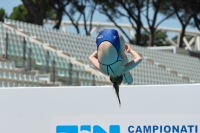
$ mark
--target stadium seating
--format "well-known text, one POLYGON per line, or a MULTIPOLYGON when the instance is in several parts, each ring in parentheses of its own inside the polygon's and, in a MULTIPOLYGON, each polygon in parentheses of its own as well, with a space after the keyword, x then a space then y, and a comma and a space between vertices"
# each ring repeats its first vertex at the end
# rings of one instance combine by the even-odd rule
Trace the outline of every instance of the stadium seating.
MULTIPOLYGON (((45 67, 47 64, 46 56, 48 50, 49 54, 49 67, 53 66, 52 65, 52 60, 56 61, 55 65, 57 69, 57 71, 56 78, 57 76, 59 81, 60 80, 64 82, 64 79, 69 78, 69 74, 64 75, 64 78, 60 70, 62 70, 66 72, 64 73, 69 73, 69 64, 72 63, 72 77, 71 77, 74 81, 73 85, 77 85, 76 80, 78 75, 75 73, 79 72, 77 73, 84 76, 89 74, 91 78, 92 76, 92 72, 90 71, 91 69, 95 71, 96 75, 92 78, 79 82, 84 85, 91 85, 94 81, 92 80, 96 80, 96 85, 101 85, 110 84, 104 75, 99 72, 80 63, 73 58, 72 59, 64 58, 60 57, 57 52, 45 49, 44 45, 33 43, 30 39, 26 37, 25 39, 26 41, 26 56, 27 58, 29 53, 29 49, 30 47, 32 52, 31 54, 31 58, 36 61, 35 62, 33 69, 38 70, 42 73, 45 71, 45 67), (43 68, 39 67, 43 65, 43 68)), ((7 32, 9 40, 8 43, 8 54, 10 57, 10 59, 14 59, 16 56, 19 59, 23 57, 23 36, 21 36, 17 34, 13 31, 9 29, 2 26, 1 27, 1 32, 3 36, 4 39, 7 32)), ((3 40, 1 46, 1 47, 5 47, 5 41, 6 40, 2 39, 3 40)), ((1 52, 5 54, 5 50, 1 52)), ((67 82, 66 84, 63 85, 67 85, 67 82)), ((80 80, 82 80, 81 77, 80 80)))
POLYGON ((6 61, 0 61, 0 87, 12 87, 29 86, 33 86, 37 87, 39 86, 43 86, 44 84, 40 82, 37 76, 33 73, 26 73, 24 72, 20 69, 16 68, 15 64, 14 62, 6 61))
MULTIPOLYGON (((91 63, 89 62, 88 57, 92 52, 96 50, 95 42, 95 38, 83 35, 70 33, 66 33, 58 30, 44 28, 44 27, 32 24, 6 19, 5 24, 13 28, 14 32, 9 36, 13 40, 13 44, 16 45, 9 49, 9 55, 22 56, 22 47, 20 50, 19 48, 24 38, 21 36, 21 40, 16 37, 16 31, 24 34, 23 36, 27 36, 26 38, 27 42, 27 46, 32 47, 32 54, 35 60, 37 65, 44 66, 46 65, 46 57, 47 46, 55 50, 49 50, 50 60, 56 60, 56 66, 58 69, 57 73, 59 77, 69 77, 69 63, 72 59, 79 62, 79 64, 73 65, 73 71, 72 77, 81 80, 79 85, 93 85, 95 80, 95 85, 104 85, 109 84, 108 77, 102 75, 95 70, 96 74, 94 78, 91 73, 91 69, 86 69, 87 65, 92 67, 91 63), (58 55, 59 52, 64 54, 69 55, 69 58, 63 58, 58 55), (30 39, 36 40, 38 42, 31 42, 30 39), (77 77, 77 73, 75 72, 79 72, 79 76, 77 77)), ((192 57, 160 51, 151 50, 146 48, 137 46, 132 44, 131 47, 141 54, 143 58, 143 62, 137 67, 131 71, 133 76, 134 80, 133 84, 137 85, 162 84, 183 84, 200 82, 200 70, 199 68, 200 64, 198 59, 192 57)), ((10 32, 13 30, 6 28, 3 29, 9 30, 5 32, 10 32)), ((130 61, 132 59, 131 55, 127 54, 130 61)), ((5 40, 1 39, 1 43, 5 44, 5 40)), ((0 53, 5 53, 5 50, 1 50, 0 53)), ((4 45, 0 46, 5 49, 4 45)), ((51 62, 49 64, 51 67, 51 62)))
POLYGON ((137 51, 141 51, 142 55, 143 54, 143 52, 147 59, 148 58, 153 59, 154 63, 157 64, 162 64, 167 68, 165 69, 174 70, 178 72, 180 76, 186 76, 190 77, 191 80, 196 80, 194 81, 200 82, 200 63, 198 58, 186 56, 187 55, 173 54, 163 51, 158 51, 154 50, 154 51, 147 49, 139 47, 134 45, 134 46, 131 47, 137 51))

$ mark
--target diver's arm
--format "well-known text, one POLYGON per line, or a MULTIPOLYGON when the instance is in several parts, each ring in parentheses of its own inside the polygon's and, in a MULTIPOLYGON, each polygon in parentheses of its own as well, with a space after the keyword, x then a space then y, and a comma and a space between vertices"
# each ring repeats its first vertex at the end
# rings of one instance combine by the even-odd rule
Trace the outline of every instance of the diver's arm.
POLYGON ((95 67, 98 69, 99 69, 99 63, 97 57, 97 51, 96 51, 90 55, 89 58, 90 61, 93 65, 95 67))
POLYGON ((142 59, 140 55, 132 49, 131 48, 129 53, 131 53, 133 57, 133 59, 136 63, 137 62, 142 59))
POLYGON ((141 64, 142 59, 140 55, 136 52, 130 48, 127 52, 131 53, 134 59, 125 65, 124 71, 128 71, 132 69, 138 65, 140 62, 141 64))

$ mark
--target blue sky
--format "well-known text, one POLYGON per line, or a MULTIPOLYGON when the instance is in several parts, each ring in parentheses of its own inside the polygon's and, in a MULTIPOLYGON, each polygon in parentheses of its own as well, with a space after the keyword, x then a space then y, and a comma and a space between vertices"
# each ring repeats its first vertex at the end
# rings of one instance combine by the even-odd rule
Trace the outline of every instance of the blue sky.
MULTIPOLYGON (((12 12, 13 8, 14 7, 20 4, 22 4, 22 1, 20 0, 0 0, 0 8, 4 8, 9 15, 12 12)), ((179 22, 176 18, 172 18, 170 19, 169 19, 163 22, 160 26, 172 28, 181 28, 181 26, 179 22)), ((94 16, 94 21, 107 22, 108 22, 108 19, 103 15, 96 12, 94 16)), ((128 23, 128 21, 124 19, 121 19, 116 22, 120 23, 128 23)), ((67 27, 67 30, 71 32, 75 32, 75 29, 72 27, 67 27)), ((194 27, 188 26, 187 29, 192 30, 197 30, 194 27)), ((144 25, 147 25, 145 18, 143 18, 143 21, 144 25)), ((162 17, 163 16, 159 15, 158 19, 162 19, 162 17)), ((68 17, 64 17, 65 21, 67 18, 68 17)), ((152 11, 151 10, 150 15, 152 15, 152 11)))

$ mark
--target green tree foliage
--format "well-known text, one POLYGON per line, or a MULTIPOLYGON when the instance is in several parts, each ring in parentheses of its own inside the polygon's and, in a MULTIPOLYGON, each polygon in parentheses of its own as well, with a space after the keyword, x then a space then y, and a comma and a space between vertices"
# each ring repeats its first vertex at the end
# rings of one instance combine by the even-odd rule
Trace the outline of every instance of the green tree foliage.
MULTIPOLYGON (((10 18, 22 21, 30 22, 36 24, 42 25, 44 19, 48 20, 52 20, 56 21, 54 28, 59 29, 64 15, 66 15, 72 23, 78 33, 80 33, 80 28, 79 21, 83 20, 84 24, 85 34, 89 36, 92 29, 93 14, 94 16, 95 11, 98 11, 106 16, 109 20, 115 24, 126 37, 132 43, 133 39, 118 25, 118 20, 124 18, 128 20, 134 30, 136 34, 134 43, 138 45, 145 46, 147 41, 149 46, 159 45, 156 37, 158 33, 157 29, 160 24, 166 20, 171 17, 176 17, 179 21, 182 27, 182 30, 179 43, 179 47, 184 47, 183 38, 185 34, 185 30, 188 24, 191 23, 192 17, 194 21, 192 24, 196 26, 200 30, 200 1, 198 0, 142 0, 119 0, 115 1, 111 0, 22 0, 23 4, 18 6, 13 9, 13 13, 10 15, 10 18), (149 28, 144 27, 142 19, 145 16, 149 28), (158 14, 162 14, 164 16, 158 20, 158 14), (153 14, 148 13, 153 9, 153 14), (89 20, 89 26, 85 25, 89 20), (144 39, 146 36, 148 33, 148 39, 144 39), (145 31, 145 37, 144 36, 144 32, 141 31, 145 31), (156 41, 153 40, 156 39, 156 41)), ((0 10, 1 15, 6 13, 2 13, 4 12, 0 10)))
POLYGON ((64 4, 65 1, 66 0, 22 0, 23 3, 28 12, 28 14, 32 17, 33 21, 34 24, 43 25, 43 21, 44 19, 49 20, 56 20, 60 21, 53 27, 58 29, 60 27, 60 23, 62 19, 63 14, 60 14, 60 11, 61 9, 63 13, 63 8, 66 8, 60 6, 60 1, 62 1, 61 5, 62 4, 64 4), (55 8, 56 7, 58 8, 55 8))
POLYGON ((129 0, 118 0, 114 2, 111 0, 96 0, 100 6, 98 7, 99 11, 109 18, 110 21, 114 23, 129 40, 131 43, 133 38, 129 38, 129 37, 118 24, 119 23, 115 22, 123 17, 127 19, 135 30, 136 35, 135 38, 135 44, 138 45, 142 45, 140 46, 146 45, 146 42, 141 31, 145 29, 145 32, 149 34, 148 45, 149 46, 153 46, 158 44, 154 44, 154 40, 155 36, 154 35, 158 26, 167 19, 173 16, 174 12, 170 12, 169 14, 165 15, 164 15, 162 19, 158 20, 158 15, 160 10, 163 9, 169 9, 167 4, 164 3, 170 3, 166 0, 133 0, 135 1, 129 0), (142 19, 143 15, 145 17, 148 23, 148 29, 144 28, 142 19), (154 9, 154 12, 152 18, 149 14, 150 10, 151 10, 154 9))
POLYGON ((192 18, 194 19, 193 24, 194 26, 195 24, 198 29, 198 25, 200 22, 197 18, 198 18, 198 11, 200 11, 199 0, 189 0, 191 1, 185 0, 169 0, 171 1, 167 1, 166 4, 168 8, 163 8, 160 12, 164 15, 170 14, 172 10, 173 12, 174 10, 175 14, 173 17, 176 17, 179 21, 182 27, 182 31, 181 31, 179 43, 179 47, 182 48, 184 47, 183 38, 185 36, 185 32, 186 28, 191 22, 192 18))
POLYGON ((32 23, 33 23, 33 19, 31 15, 29 14, 27 10, 23 4, 20 5, 13 8, 13 11, 9 17, 9 19, 11 19, 25 22, 32 23))
POLYGON ((145 6, 145 0, 118 0, 114 2, 111 0, 95 0, 99 5, 98 9, 100 13, 101 13, 108 17, 109 20, 115 24, 115 26, 119 28, 120 30, 128 39, 131 44, 132 40, 132 37, 131 39, 122 28, 118 25, 117 20, 119 20, 123 18, 126 18, 130 23, 135 30, 136 34, 136 44, 139 45, 143 45, 141 42, 141 29, 144 28, 143 25, 141 18, 142 20, 142 13, 145 6))
POLYGON ((47 4, 46 0, 22 0, 22 1, 28 12, 32 17, 33 18, 33 22, 34 24, 43 25, 43 20, 45 17, 45 13, 47 8, 47 4))
POLYGON ((22 4, 13 8, 13 11, 9 17, 11 19, 25 22, 37 24, 42 25, 44 19, 49 20, 57 20, 58 16, 55 9, 54 10, 52 6, 50 6, 50 4, 46 2, 48 1, 46 1, 45 3, 39 5, 44 5, 44 6, 41 12, 38 11, 39 14, 38 15, 34 13, 35 14, 31 13, 34 12, 31 10, 37 10, 34 8, 37 8, 38 4, 36 0, 25 0, 27 1, 33 5, 34 6, 25 6, 25 4, 22 4), (29 8, 31 9, 26 9, 29 8), (41 17, 42 15, 42 19, 41 17))
POLYGON ((185 36, 185 32, 186 28, 190 22, 194 14, 191 4, 192 1, 182 0, 171 0, 172 5, 173 9, 175 12, 176 16, 178 19, 182 27, 181 35, 180 36, 179 47, 182 48, 184 47, 183 38, 185 36))
POLYGON ((167 37, 168 37, 166 32, 158 30, 155 32, 154 45, 157 46, 170 46, 171 44, 167 41, 167 37))
POLYGON ((7 15, 4 9, 2 8, 0 8, 0 21, 3 21, 4 18, 7 18, 7 15))
POLYGON ((84 22, 84 27, 86 34, 86 35, 90 35, 90 31, 92 30, 92 22, 94 13, 96 10, 96 5, 98 5, 92 1, 94 0, 22 0, 24 5, 27 10, 29 15, 30 15, 33 20, 32 22, 35 24, 37 24, 42 25, 44 19, 47 20, 52 20, 56 22, 54 28, 59 29, 64 15, 66 15, 71 21, 77 31, 77 33, 80 33, 79 27, 79 23, 78 22, 82 19, 84 22), (86 24, 88 20, 90 23, 90 25, 88 27, 86 24), (86 11, 89 10, 89 12, 86 11))
POLYGON ((146 5, 146 19, 148 24, 149 30, 147 30, 145 31, 149 33, 149 41, 148 46, 152 46, 156 45, 154 39, 155 39, 155 35, 153 34, 155 34, 156 30, 160 24, 169 18, 174 15, 174 11, 173 10, 168 11, 168 13, 164 15, 164 17, 162 19, 158 20, 158 15, 160 11, 165 10, 169 10, 169 1, 165 0, 146 0, 147 4, 146 5), (152 18, 150 17, 149 12, 149 11, 151 7, 155 10, 154 11, 152 18))
MULTIPOLYGON (((170 46, 171 44, 167 41, 167 37, 168 37, 166 33, 166 32, 160 30, 156 30, 154 34, 154 38, 153 42, 154 46, 170 46)), ((141 36, 143 40, 144 45, 142 46, 149 46, 149 40, 150 42, 149 37, 149 33, 145 31, 143 31, 141 35, 141 36)), ((135 40, 132 41, 135 42, 135 40)))

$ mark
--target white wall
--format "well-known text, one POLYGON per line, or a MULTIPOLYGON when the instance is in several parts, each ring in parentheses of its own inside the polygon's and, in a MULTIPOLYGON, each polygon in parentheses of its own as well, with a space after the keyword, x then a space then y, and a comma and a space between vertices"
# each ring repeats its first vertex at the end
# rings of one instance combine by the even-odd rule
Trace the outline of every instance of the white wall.
MULTIPOLYGON (((0 133, 55 133, 51 123, 56 124, 55 119, 59 124, 63 124, 58 122, 60 118, 66 118, 66 116, 75 116, 79 115, 80 117, 93 116, 98 117, 107 115, 128 116, 144 116, 161 115, 166 117, 168 115, 174 116, 190 114, 194 120, 198 119, 200 125, 200 85, 196 84, 197 85, 176 85, 154 86, 120 86, 120 96, 122 104, 121 108, 119 108, 118 101, 114 90, 111 86, 99 87, 73 87, 29 88, 0 88, 0 133)), ((60 120, 61 123, 64 120, 60 120)))

